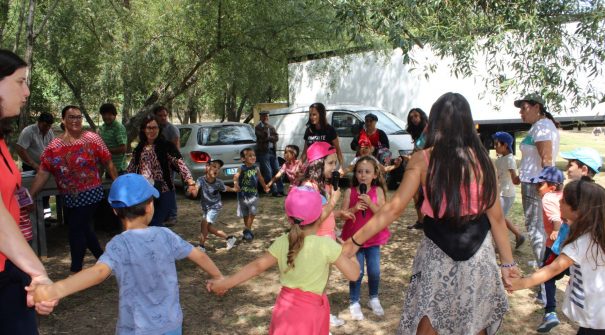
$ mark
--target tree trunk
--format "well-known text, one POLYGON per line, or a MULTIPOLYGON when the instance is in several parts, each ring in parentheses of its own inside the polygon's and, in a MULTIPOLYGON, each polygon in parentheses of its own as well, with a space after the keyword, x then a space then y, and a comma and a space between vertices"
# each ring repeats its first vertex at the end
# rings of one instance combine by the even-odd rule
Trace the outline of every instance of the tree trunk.
POLYGON ((96 132, 97 128, 93 120, 90 116, 86 108, 86 105, 84 101, 82 96, 81 89, 74 84, 69 78, 66 73, 62 68, 58 67, 57 66, 57 70, 63 80, 68 86, 72 92, 80 110, 93 131, 96 132))
POLYGON ((8 21, 9 0, 0 0, 0 45, 2 45, 4 34, 4 30, 8 21))
POLYGON ((13 52, 17 52, 21 38, 21 33, 22 33, 24 17, 25 17, 26 7, 27 0, 23 0, 20 5, 19 16, 17 26, 17 31, 15 36, 15 40, 13 46, 13 52))
MULTIPOLYGON (((27 18, 26 25, 26 46, 24 56, 24 60, 28 65, 28 69, 26 81, 28 86, 31 86, 31 81, 33 66, 33 51, 35 38, 34 31, 34 15, 36 3, 35 0, 30 0, 29 2, 27 18)), ((20 130, 24 128, 28 123, 30 114, 30 101, 28 98, 25 110, 19 115, 19 119, 18 126, 20 130)))

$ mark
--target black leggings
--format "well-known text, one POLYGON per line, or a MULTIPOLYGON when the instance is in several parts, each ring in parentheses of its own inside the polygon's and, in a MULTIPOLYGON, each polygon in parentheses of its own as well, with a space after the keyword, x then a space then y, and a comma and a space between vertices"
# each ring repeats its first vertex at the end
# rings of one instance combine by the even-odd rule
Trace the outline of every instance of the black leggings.
POLYGON ((577 333, 577 335, 605 335, 605 329, 596 329, 586 328, 580 327, 577 333))
POLYGON ((31 278, 8 260, 6 260, 4 272, 0 272, 0 334, 38 335, 35 312, 33 308, 28 308, 26 304, 26 292, 24 288, 30 284, 31 278))

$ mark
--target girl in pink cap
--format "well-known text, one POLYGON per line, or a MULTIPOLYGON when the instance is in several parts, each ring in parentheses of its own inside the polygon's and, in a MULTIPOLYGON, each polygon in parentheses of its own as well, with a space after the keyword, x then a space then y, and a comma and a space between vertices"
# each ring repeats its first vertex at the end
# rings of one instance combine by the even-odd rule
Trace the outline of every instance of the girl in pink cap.
POLYGON ((359 275, 359 265, 354 257, 348 258, 342 255, 342 247, 333 240, 316 236, 322 211, 322 199, 318 192, 308 187, 297 187, 291 189, 285 201, 285 209, 291 228, 289 232, 276 239, 263 256, 248 264, 233 275, 220 280, 209 280, 208 289, 220 295, 225 293, 229 289, 244 282, 277 264, 279 268, 280 280, 282 287, 273 309, 269 334, 284 334, 293 335, 320 334, 324 335, 329 333, 329 321, 330 309, 325 289, 330 272, 330 265, 334 264, 348 280, 356 280, 359 275))

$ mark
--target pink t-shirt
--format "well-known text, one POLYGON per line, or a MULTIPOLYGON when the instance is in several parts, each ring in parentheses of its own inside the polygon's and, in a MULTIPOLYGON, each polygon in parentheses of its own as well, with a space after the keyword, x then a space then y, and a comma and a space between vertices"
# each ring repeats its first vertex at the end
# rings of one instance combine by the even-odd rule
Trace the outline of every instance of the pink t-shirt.
MULTIPOLYGON (((373 213, 370 209, 366 209, 365 217, 361 211, 355 212, 355 221, 347 220, 344 225, 341 236, 343 240, 346 240, 352 236, 368 222, 373 217, 373 213)), ((385 228, 369 239, 362 246, 366 248, 378 245, 383 245, 387 243, 391 234, 387 226, 385 228)), ((351 187, 351 191, 349 201, 349 209, 357 205, 359 194, 356 187, 351 187)), ((367 193, 372 202, 376 204, 378 200, 377 193, 377 186, 372 186, 367 193)))
MULTIPOLYGON (((336 241, 336 237, 335 230, 336 226, 334 212, 332 211, 329 215, 324 221, 320 223, 320 225, 316 233, 317 236, 327 236, 336 241)), ((319 192, 318 186, 315 182, 307 181, 302 185, 308 186, 313 188, 319 192)), ((326 183, 325 188, 326 194, 330 195, 332 192, 332 186, 326 183)), ((322 206, 327 205, 328 199, 322 195, 322 206)))
POLYGON ((543 215, 543 221, 546 237, 546 246, 551 248, 554 242, 554 241, 549 238, 554 228, 553 221, 557 221, 561 222, 560 201, 563 195, 563 191, 554 191, 545 194, 542 199, 543 215))
POLYGON ((295 160, 291 162, 285 162, 281 167, 279 171, 279 172, 284 173, 285 173, 291 183, 295 181, 296 181, 297 177, 299 173, 302 169, 302 162, 299 160, 295 160))

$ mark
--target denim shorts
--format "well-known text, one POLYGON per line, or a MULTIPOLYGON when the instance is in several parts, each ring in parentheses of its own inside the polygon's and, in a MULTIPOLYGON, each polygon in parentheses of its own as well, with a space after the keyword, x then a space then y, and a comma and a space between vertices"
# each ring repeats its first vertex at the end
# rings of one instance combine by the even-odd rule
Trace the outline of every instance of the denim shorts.
POLYGON ((240 195, 238 195, 238 206, 237 213, 239 217, 245 217, 251 215, 256 215, 257 211, 258 200, 258 196, 249 197, 245 197, 240 195))
POLYGON ((209 224, 215 224, 217 221, 220 211, 220 209, 208 209, 204 210, 202 207, 202 218, 206 220, 209 224))

